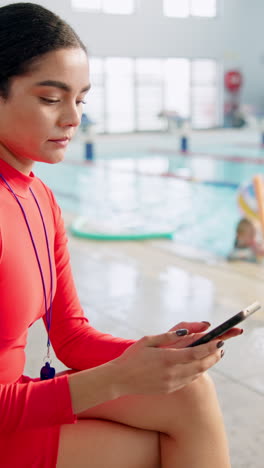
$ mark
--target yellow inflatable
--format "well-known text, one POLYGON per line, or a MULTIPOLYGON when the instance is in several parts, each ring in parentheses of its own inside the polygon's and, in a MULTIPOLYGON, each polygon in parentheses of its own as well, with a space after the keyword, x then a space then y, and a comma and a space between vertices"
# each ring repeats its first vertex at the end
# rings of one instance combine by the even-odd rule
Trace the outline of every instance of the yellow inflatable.
POLYGON ((257 175, 253 178, 253 182, 250 184, 242 186, 239 190, 238 197, 238 204, 240 209, 245 217, 248 218, 254 222, 260 223, 263 235, 264 237, 264 180, 262 176, 257 175))

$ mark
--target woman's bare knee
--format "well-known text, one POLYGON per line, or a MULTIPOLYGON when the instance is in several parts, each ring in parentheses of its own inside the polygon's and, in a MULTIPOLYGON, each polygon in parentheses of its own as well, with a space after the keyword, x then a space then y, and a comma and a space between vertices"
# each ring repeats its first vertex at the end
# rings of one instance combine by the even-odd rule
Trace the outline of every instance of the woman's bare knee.
POLYGON ((214 427, 217 420, 219 424, 222 424, 222 416, 214 384, 210 376, 206 372, 197 379, 179 391, 173 394, 171 403, 174 408, 174 418, 170 418, 168 425, 168 435, 177 432, 177 434, 185 435, 193 431, 198 431, 205 427, 214 427), (177 412, 178 418, 175 418, 177 412))
POLYGON ((180 398, 182 402, 195 404, 196 402, 200 406, 202 402, 208 401, 208 398, 215 398, 216 395, 214 383, 208 373, 202 373, 198 378, 191 383, 187 385, 177 392, 174 393, 175 397, 180 398))

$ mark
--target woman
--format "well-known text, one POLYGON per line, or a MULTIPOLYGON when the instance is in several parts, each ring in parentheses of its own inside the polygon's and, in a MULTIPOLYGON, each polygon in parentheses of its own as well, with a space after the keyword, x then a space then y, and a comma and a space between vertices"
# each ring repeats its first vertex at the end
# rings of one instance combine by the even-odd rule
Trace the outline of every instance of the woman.
MULTIPOLYGON (((48 467, 153 468, 157 467, 202 468, 230 468, 227 444, 222 419, 213 385, 205 372, 221 358, 223 341, 219 340, 193 348, 183 349, 209 327, 208 323, 181 323, 169 332, 158 336, 149 336, 135 342, 103 334, 93 329, 84 316, 73 283, 61 213, 52 193, 32 172, 35 160, 53 164, 62 160, 67 145, 81 121, 82 103, 89 88, 87 53, 85 47, 73 30, 62 20, 41 6, 28 3, 19 3, 0 8, 0 30, 1 44, 0 67, 0 284, 1 305, 0 320, 0 433, 1 467, 48 467), (27 330, 38 318, 43 318, 48 334, 46 363, 41 370, 41 379, 32 379, 23 375, 27 330), (71 371, 55 376, 49 361, 50 341, 57 356, 71 371)), ((241 330, 234 329, 221 338, 225 339, 240 334, 241 330)))

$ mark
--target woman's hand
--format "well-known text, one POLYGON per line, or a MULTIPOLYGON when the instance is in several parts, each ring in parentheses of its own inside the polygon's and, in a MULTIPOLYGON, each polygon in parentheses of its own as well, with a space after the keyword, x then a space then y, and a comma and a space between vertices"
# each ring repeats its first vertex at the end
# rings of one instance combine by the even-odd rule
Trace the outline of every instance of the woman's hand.
POLYGON ((134 394, 156 394, 173 392, 188 384, 199 377, 201 373, 206 371, 221 359, 223 352, 220 348, 223 343, 220 339, 209 343, 192 348, 175 349, 186 337, 178 337, 174 331, 159 335, 151 336, 146 336, 131 346, 119 357, 111 362, 117 368, 116 377, 117 392, 119 395, 134 394))
MULTIPOLYGON (((170 332, 180 330, 187 330, 186 336, 183 335, 181 339, 178 340, 178 342, 171 346, 179 348, 183 348, 187 346, 198 339, 203 336, 204 332, 208 333, 208 328, 212 325, 208 322, 181 322, 169 330, 170 332)), ((234 337, 239 336, 243 333, 243 329, 237 327, 233 327, 233 328, 229 330, 212 341, 220 340, 224 341, 234 337)))
MULTIPOLYGON (((176 391, 190 383, 220 360, 223 354, 222 345, 223 341, 218 339, 209 343, 186 349, 187 345, 201 336, 211 324, 200 322, 188 323, 182 322, 174 327, 172 331, 157 336, 147 336, 130 346, 122 355, 115 359, 97 367, 69 374, 69 385, 74 413, 78 414, 102 403, 129 394, 163 394, 176 391), (190 334, 183 336, 177 336, 176 330, 189 328, 190 334)), ((239 332, 232 330, 230 335, 234 336, 239 332)), ((230 337, 225 334, 224 339, 230 337)))

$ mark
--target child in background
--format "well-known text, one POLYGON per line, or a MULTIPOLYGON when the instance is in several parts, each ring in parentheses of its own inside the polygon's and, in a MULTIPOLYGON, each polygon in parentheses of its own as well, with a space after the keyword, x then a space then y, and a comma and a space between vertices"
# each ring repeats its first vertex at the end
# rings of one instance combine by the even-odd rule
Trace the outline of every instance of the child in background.
POLYGON ((264 256, 264 246, 263 242, 258 241, 257 236, 257 231, 255 225, 251 221, 246 218, 242 218, 239 222, 236 229, 236 236, 233 249, 228 256, 228 260, 243 260, 253 262, 257 262, 261 261, 264 256))

